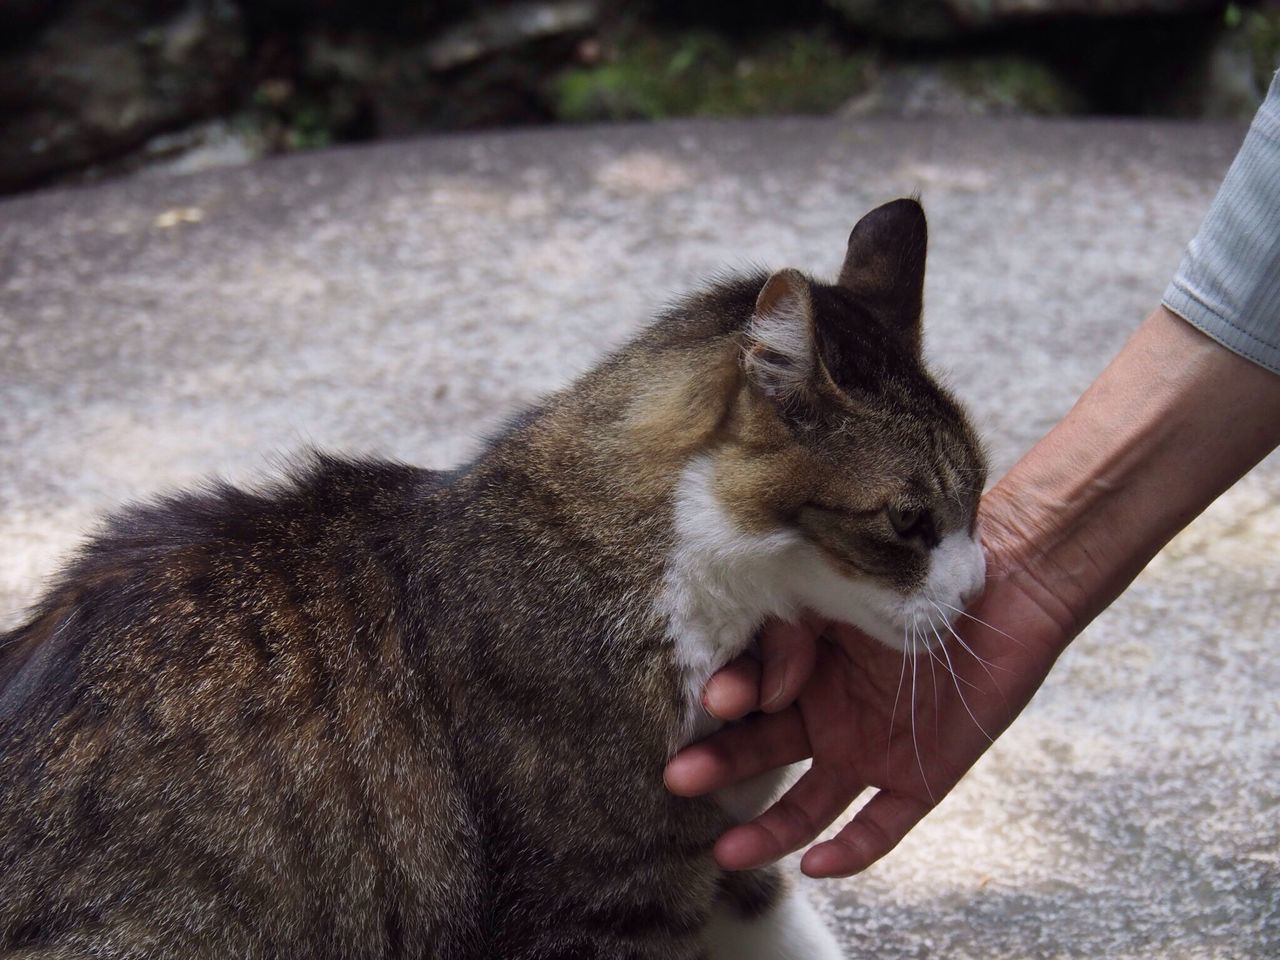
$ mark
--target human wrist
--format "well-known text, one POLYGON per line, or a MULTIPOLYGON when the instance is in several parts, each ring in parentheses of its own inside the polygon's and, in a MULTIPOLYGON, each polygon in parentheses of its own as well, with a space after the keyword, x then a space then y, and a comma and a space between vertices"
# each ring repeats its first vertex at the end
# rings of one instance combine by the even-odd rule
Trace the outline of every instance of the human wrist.
POLYGON ((995 575, 1015 580, 1059 626, 1063 645, 1120 593, 1167 541, 1280 441, 1280 378, 1230 352, 1163 308, 1153 313, 1068 415, 987 494, 982 509, 984 536, 995 575))

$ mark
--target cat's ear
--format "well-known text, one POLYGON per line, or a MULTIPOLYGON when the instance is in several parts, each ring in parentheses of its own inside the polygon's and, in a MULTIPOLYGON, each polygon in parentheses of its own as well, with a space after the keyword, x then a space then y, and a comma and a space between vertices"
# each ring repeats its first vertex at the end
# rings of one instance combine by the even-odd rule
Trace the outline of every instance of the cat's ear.
POLYGON ((850 234, 845 260, 837 284, 855 294, 861 305, 883 325, 904 337, 910 349, 918 355, 921 347, 921 319, 927 245, 927 225, 924 212, 918 200, 905 198, 892 201, 869 212, 857 223, 850 234))
POLYGON ((794 399, 805 389, 815 368, 813 309, 809 283, 801 273, 793 269, 784 269, 771 275, 759 293, 751 320, 746 329, 743 363, 749 380, 769 398, 780 401, 794 399))

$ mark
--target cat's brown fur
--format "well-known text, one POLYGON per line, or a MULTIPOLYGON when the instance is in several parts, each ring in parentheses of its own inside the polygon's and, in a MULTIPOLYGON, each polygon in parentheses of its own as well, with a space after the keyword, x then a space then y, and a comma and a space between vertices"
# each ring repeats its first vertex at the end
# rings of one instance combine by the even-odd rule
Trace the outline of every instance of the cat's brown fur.
POLYGON ((700 932, 717 895, 746 912, 768 908, 778 881, 772 871, 723 878, 708 853, 727 818, 711 800, 676 799, 663 788, 661 768, 686 734, 683 693, 660 598, 673 539, 671 498, 683 464, 700 452, 717 457, 720 495, 745 529, 784 522, 810 529, 834 562, 919 578, 918 549, 867 546, 872 516, 929 457, 952 464, 933 477, 941 524, 971 524, 982 468, 967 423, 918 364, 918 296, 905 325, 860 301, 855 285, 810 288, 813 309, 842 332, 807 393, 778 398, 743 374, 744 332, 766 278, 729 281, 683 304, 572 387, 524 415, 463 470, 445 475, 391 464, 314 457, 281 486, 255 494, 220 485, 121 513, 61 576, 29 622, 0 642, 0 955, 27 958, 116 957, 373 958, 692 958, 706 956, 700 932))

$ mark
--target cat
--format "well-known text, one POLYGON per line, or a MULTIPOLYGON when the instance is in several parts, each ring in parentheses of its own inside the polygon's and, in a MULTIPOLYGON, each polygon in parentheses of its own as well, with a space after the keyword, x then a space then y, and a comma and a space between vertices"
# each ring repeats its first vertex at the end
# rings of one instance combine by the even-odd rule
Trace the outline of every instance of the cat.
POLYGON ((920 328, 927 231, 921 205, 908 198, 877 207, 854 226, 837 283, 824 285, 792 269, 724 280, 682 302, 568 388, 518 417, 470 463, 450 473, 312 454, 275 486, 253 492, 218 483, 119 512, 86 544, 19 628, 0 638, 0 949, 5 958, 295 958, 837 960, 837 940, 776 868, 725 874, 709 854, 720 831, 763 808, 779 780, 692 801, 666 792, 661 771, 674 750, 715 728, 699 698, 709 674, 748 648, 764 619, 812 613, 853 623, 888 645, 908 649, 981 590, 984 567, 974 525, 986 464, 967 416, 922 366, 920 328))

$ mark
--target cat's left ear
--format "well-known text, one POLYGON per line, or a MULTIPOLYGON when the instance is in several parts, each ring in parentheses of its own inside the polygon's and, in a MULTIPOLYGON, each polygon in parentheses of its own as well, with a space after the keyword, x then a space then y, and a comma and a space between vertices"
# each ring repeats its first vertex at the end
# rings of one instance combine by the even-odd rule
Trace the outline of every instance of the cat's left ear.
POLYGON ((889 330, 897 332, 918 357, 921 349, 921 320, 927 244, 927 223, 921 204, 915 199, 904 198, 889 202, 867 213, 854 227, 849 238, 845 260, 837 284, 856 295, 860 304, 889 330))
POLYGON ((796 269, 784 269, 771 275, 761 289, 746 334, 743 363, 748 379, 771 400, 782 402, 798 399, 807 386, 816 364, 814 342, 812 297, 808 280, 796 269))

